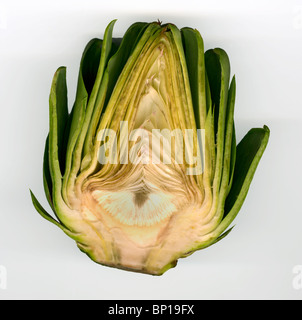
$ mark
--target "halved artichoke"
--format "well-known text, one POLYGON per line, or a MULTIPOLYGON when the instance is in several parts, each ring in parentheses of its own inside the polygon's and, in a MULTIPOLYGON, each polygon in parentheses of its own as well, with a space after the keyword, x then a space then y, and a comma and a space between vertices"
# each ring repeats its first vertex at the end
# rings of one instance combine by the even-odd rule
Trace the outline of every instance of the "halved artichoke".
POLYGON ((148 23, 135 23, 128 29, 123 38, 111 38, 115 19, 107 27, 103 40, 93 39, 87 45, 82 56, 74 105, 69 114, 67 101, 66 68, 61 66, 54 75, 49 100, 50 126, 45 148, 43 169, 45 194, 56 218, 47 213, 31 192, 32 201, 37 211, 45 218, 59 227, 77 243, 78 247, 94 261, 103 265, 156 275, 160 275, 170 268, 175 266, 178 259, 189 255, 195 251, 210 246, 229 233, 228 228, 242 206, 257 166, 269 140, 269 131, 267 127, 251 129, 237 146, 234 122, 235 78, 230 81, 230 64, 226 52, 219 48, 204 52, 203 39, 197 30, 190 28, 178 29, 174 24, 148 23))

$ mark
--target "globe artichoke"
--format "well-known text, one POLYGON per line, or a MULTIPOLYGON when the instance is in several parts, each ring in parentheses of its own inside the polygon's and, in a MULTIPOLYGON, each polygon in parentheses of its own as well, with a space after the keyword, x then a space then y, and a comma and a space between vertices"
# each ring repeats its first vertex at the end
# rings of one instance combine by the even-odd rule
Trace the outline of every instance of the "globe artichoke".
POLYGON ((236 143, 234 119, 235 89, 235 76, 230 80, 230 63, 226 52, 219 48, 204 51, 203 40, 198 30, 186 27, 179 30, 174 24, 148 23, 133 23, 121 39, 112 37, 115 20, 106 27, 103 39, 92 39, 85 48, 80 64, 75 101, 69 113, 67 97, 66 68, 61 66, 54 75, 49 98, 49 133, 46 140, 43 164, 43 180, 46 197, 55 215, 48 214, 31 191, 31 197, 36 210, 46 219, 60 228, 70 237, 76 241, 78 247, 97 263, 108 266, 155 275, 160 275, 177 264, 177 260, 217 242, 230 232, 230 225, 241 208, 258 164, 268 142, 270 130, 266 127, 251 129, 240 142, 236 143))

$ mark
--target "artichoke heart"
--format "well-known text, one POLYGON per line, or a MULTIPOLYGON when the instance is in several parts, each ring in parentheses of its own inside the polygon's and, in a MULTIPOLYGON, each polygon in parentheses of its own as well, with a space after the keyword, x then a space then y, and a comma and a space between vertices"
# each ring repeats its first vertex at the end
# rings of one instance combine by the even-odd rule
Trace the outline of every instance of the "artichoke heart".
POLYGON ((256 169, 268 142, 270 130, 266 127, 251 129, 240 142, 236 143, 234 119, 235 92, 236 88, 235 77, 230 80, 230 64, 226 52, 219 48, 204 51, 203 39, 197 29, 187 28, 178 29, 174 24, 148 23, 139 22, 132 24, 121 39, 112 37, 115 20, 106 27, 103 39, 92 39, 84 50, 80 64, 76 94, 72 108, 68 109, 66 75, 66 67, 59 67, 53 78, 49 99, 49 133, 46 140, 43 164, 43 183, 46 197, 54 215, 47 213, 31 191, 32 200, 36 209, 44 218, 58 226, 70 237, 76 241, 78 247, 97 263, 108 266, 155 275, 160 275, 177 264, 177 260, 215 243, 229 233, 229 227, 243 204, 256 169))

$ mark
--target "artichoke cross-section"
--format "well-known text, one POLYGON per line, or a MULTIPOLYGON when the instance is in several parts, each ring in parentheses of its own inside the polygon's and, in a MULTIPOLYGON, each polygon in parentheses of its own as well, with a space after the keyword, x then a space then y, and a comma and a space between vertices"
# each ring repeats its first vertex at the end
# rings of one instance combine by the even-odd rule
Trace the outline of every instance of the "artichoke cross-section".
POLYGON ((85 47, 80 64, 76 94, 71 109, 67 100, 66 67, 59 67, 54 75, 49 98, 49 133, 46 139, 43 162, 43 183, 46 197, 53 214, 47 213, 31 191, 32 201, 37 211, 46 219, 60 228, 70 237, 76 241, 78 247, 97 263, 108 266, 155 275, 160 275, 177 264, 177 260, 215 243, 229 233, 231 224, 243 204, 255 172, 269 139, 269 128, 252 128, 237 145, 234 118, 236 86, 235 77, 230 78, 230 62, 227 54, 223 49, 217 48, 204 51, 203 40, 198 30, 186 27, 179 30, 174 24, 148 23, 139 22, 132 24, 121 39, 112 37, 115 20, 106 27, 103 39, 92 39, 85 47))

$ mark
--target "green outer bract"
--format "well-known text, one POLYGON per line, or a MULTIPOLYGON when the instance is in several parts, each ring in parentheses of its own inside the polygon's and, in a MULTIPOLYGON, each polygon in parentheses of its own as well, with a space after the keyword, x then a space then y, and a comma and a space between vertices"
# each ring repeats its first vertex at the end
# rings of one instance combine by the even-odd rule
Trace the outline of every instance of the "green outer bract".
MULTIPOLYGON (((211 194, 213 204, 207 218, 214 221, 215 226, 205 233, 204 240, 196 243, 190 250, 182 253, 161 269, 151 273, 160 275, 174 265, 177 258, 186 256, 199 249, 207 247, 221 239, 230 232, 228 228, 241 208, 258 164, 268 142, 269 136, 269 127, 251 129, 240 142, 236 143, 234 119, 234 111, 236 86, 235 77, 230 80, 230 66, 228 57, 225 51, 219 48, 204 51, 203 39, 197 30, 190 28, 178 29, 174 24, 144 23, 135 23, 127 31, 122 39, 112 38, 114 20, 107 27, 103 40, 93 39, 87 45, 83 53, 80 65, 76 95, 72 110, 68 112, 66 73, 66 67, 60 67, 54 75, 49 100, 49 115, 50 121, 49 134, 46 140, 43 164, 43 176, 44 188, 47 200, 54 213, 55 218, 45 211, 31 191, 32 201, 37 211, 46 219, 62 229, 65 233, 76 241, 80 249, 85 252, 94 260, 94 253, 87 243, 88 236, 81 228, 81 217, 70 202, 76 199, 84 179, 94 172, 98 164, 95 151, 97 131, 115 116, 107 109, 108 103, 116 99, 130 72, 148 41, 155 39, 163 32, 169 32, 176 48, 182 70, 187 100, 192 103, 192 114, 189 120, 198 129, 205 129, 206 141, 205 171, 201 178, 197 178, 197 182, 207 195, 211 194)), ((148 270, 134 270, 148 273, 148 270)))

